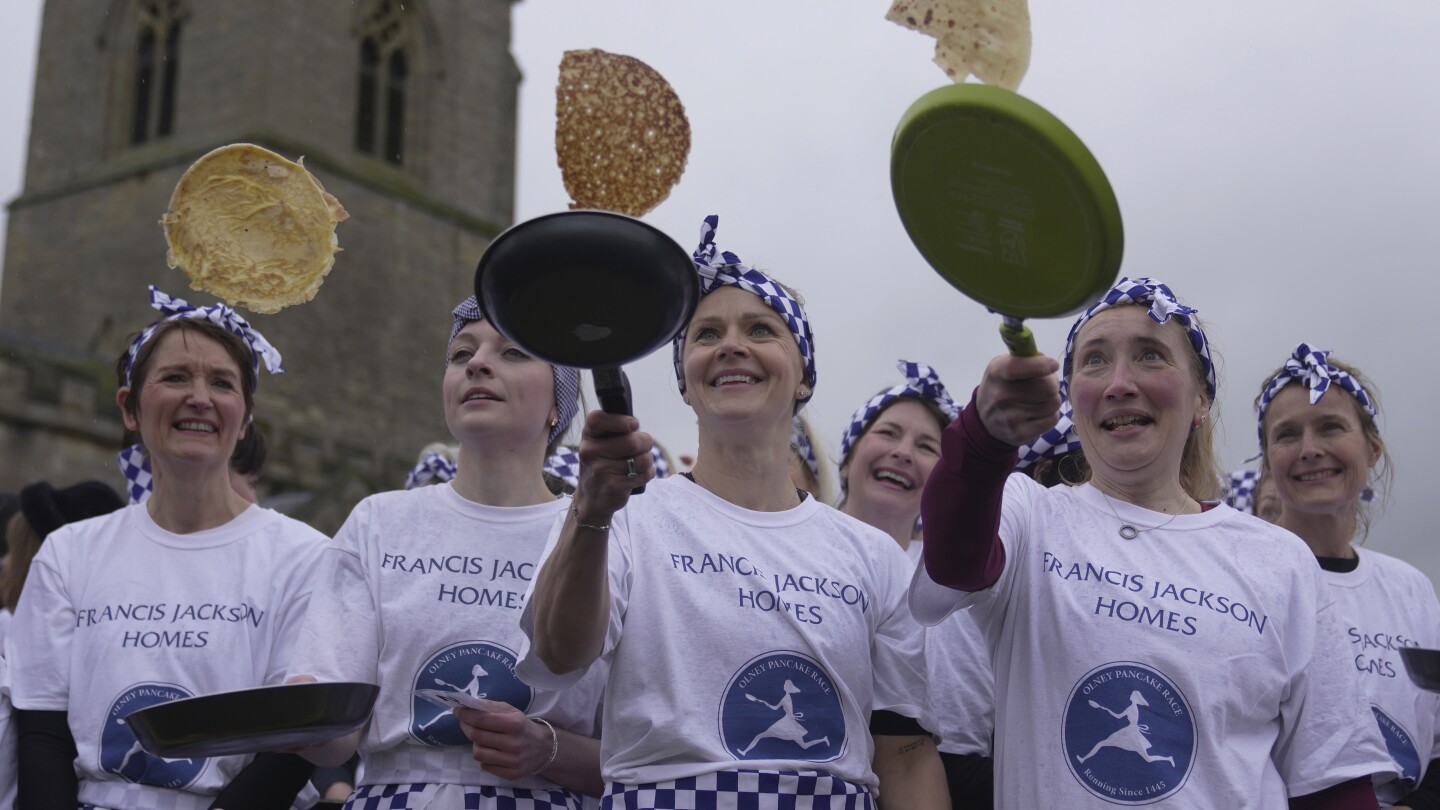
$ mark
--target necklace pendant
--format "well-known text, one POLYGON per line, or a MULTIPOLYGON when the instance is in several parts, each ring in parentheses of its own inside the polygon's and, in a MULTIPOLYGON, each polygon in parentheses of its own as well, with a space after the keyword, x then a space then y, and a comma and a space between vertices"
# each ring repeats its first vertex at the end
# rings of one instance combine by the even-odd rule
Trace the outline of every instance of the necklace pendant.
POLYGON ((1120 537, 1127 540, 1133 540, 1138 536, 1139 532, 1135 527, 1127 523, 1126 524, 1122 524, 1118 531, 1120 537))

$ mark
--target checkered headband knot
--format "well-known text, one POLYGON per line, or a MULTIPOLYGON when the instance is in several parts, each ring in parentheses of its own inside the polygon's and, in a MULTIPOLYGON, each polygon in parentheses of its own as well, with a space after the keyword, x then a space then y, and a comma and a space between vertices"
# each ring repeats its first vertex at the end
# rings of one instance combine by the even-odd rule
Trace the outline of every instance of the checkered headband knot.
POLYGON ((148 458, 141 444, 135 444, 124 449, 117 454, 117 461, 126 482, 125 490, 130 504, 144 503, 153 492, 153 475, 148 458))
MULTIPOLYGON (((543 470, 546 474, 562 481, 573 490, 578 488, 580 464, 578 453, 574 448, 561 445, 544 463, 543 470)), ((656 479, 665 478, 670 474, 669 466, 658 446, 652 446, 651 455, 655 465, 656 479)))
POLYGON ((1019 454, 1015 470, 1020 471, 1026 470, 1042 459, 1058 457, 1081 449, 1079 439, 1074 427, 1072 407, 1067 397, 1062 397, 1059 418, 1056 425, 1030 444, 1023 445, 1018 448, 1019 454))
POLYGON ((281 354, 256 330, 230 306, 218 303, 210 306, 196 307, 177 297, 170 296, 149 284, 151 306, 166 316, 147 326, 132 343, 127 352, 125 363, 125 386, 132 387, 131 371, 140 350, 154 335, 159 326, 165 322, 183 319, 205 320, 223 328, 239 337, 251 349, 252 371, 258 383, 259 366, 262 359, 268 371, 273 374, 283 373, 281 354))
POLYGON ((800 416, 796 415, 792 421, 791 443, 794 450, 815 479, 819 481, 819 462, 808 432, 800 416))
POLYGON ((1103 298, 1080 316, 1070 330, 1066 342, 1060 386, 1063 397, 1072 370, 1074 343, 1083 325, 1097 313, 1117 306, 1149 304, 1148 315, 1155 323, 1163 324, 1173 317, 1183 326, 1192 349, 1201 363, 1205 373, 1208 398, 1213 404, 1218 389, 1215 365, 1211 356, 1208 340, 1196 317, 1197 310, 1180 303, 1165 283, 1149 278, 1122 278, 1103 298))
POLYGON ((1257 425, 1260 435, 1261 447, 1265 446, 1264 423, 1266 410, 1275 396, 1288 385, 1297 381, 1309 388, 1309 404, 1316 404, 1333 383, 1350 393, 1372 419, 1377 418, 1377 412, 1368 393, 1355 377, 1330 363, 1328 359, 1332 351, 1312 349, 1308 343, 1300 343, 1281 369, 1267 385, 1260 398, 1257 414, 1257 425))
MULTIPOLYGON (((571 367, 551 365, 554 381, 557 421, 548 434, 547 445, 566 431, 579 411, 580 371, 571 367)), ((484 318, 475 296, 470 296, 458 304, 452 311, 453 321, 445 353, 447 369, 449 364, 450 346, 460 331, 468 324, 484 318)))
POLYGON ((1254 514, 1255 506, 1255 492, 1258 486, 1260 475, 1259 471, 1247 469, 1242 469, 1222 476, 1222 490, 1224 494, 1226 504, 1239 511, 1254 514))
POLYGON ((404 484, 404 490, 412 490, 433 481, 440 483, 448 482, 454 479, 457 473, 457 464, 443 454, 435 452, 426 454, 408 474, 404 484))
MULTIPOLYGON (((813 335, 808 318, 800 302, 763 272, 745 265, 737 255, 728 251, 719 252, 714 240, 719 216, 711 214, 702 223, 700 245, 692 255, 700 280, 700 296, 704 296, 723 286, 735 286, 757 296, 780 315, 795 338, 801 357, 805 380, 810 388, 810 395, 798 401, 795 409, 797 413, 813 395, 816 378, 813 335)), ((681 395, 686 391, 682 362, 685 334, 683 330, 675 339, 673 345, 674 367, 681 395)))
POLYGON ((927 400, 934 403, 952 422, 959 414, 961 409, 948 393, 933 367, 901 359, 896 365, 906 380, 902 383, 880 392, 854 412, 842 437, 839 460, 843 466, 853 446, 882 412, 897 400, 908 398, 927 400))

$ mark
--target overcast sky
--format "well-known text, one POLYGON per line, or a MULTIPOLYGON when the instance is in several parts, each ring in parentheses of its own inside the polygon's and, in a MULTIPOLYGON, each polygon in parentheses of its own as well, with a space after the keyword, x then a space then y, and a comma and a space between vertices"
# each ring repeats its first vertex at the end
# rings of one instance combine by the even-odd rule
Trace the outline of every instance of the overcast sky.
MULTIPOLYGON (((1401 557, 1440 579, 1439 502, 1423 483, 1440 454, 1434 324, 1440 208, 1440 48, 1440 3, 1429 0, 1360 3, 1331 0, 1230 0, 1185 4, 1137 0, 1032 0, 1033 60, 1020 92, 1062 118, 1086 143, 1108 173, 1126 221, 1124 274, 1158 276, 1202 314, 1221 359, 1221 460, 1233 470, 1257 452, 1252 401, 1263 379, 1303 339, 1357 365, 1376 381, 1397 479, 1388 509, 1372 528, 1369 546, 1401 557)), ((884 21, 885 0, 734 0, 705 4, 672 0, 525 0, 514 5, 514 51, 522 71, 517 217, 524 218, 564 208, 567 203, 553 149, 554 85, 563 50, 595 47, 640 58, 668 78, 685 104, 694 136, 689 164, 675 192, 646 218, 692 250, 704 214, 721 215, 717 243, 802 290, 816 331, 819 382, 810 412, 832 457, 849 414, 877 390, 898 382, 897 358, 930 363, 962 401, 1000 345, 995 318, 938 279, 910 244, 893 209, 888 180, 889 145, 897 120, 913 100, 947 80, 930 60, 933 40, 884 21)), ((7 0, 0 55, 14 81, 0 88, 0 193, 7 202, 19 192, 27 129, 40 0, 7 0)), ((678 398, 667 350, 631 367, 641 422, 675 454, 694 451, 693 416, 678 398)), ((1071 319, 1032 323, 1043 351, 1058 355, 1071 319)))

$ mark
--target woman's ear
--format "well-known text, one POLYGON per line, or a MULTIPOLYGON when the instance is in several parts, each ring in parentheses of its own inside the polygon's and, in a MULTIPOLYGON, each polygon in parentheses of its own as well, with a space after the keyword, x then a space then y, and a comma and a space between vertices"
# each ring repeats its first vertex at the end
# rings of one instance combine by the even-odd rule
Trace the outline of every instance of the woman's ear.
MULTIPOLYGON (((131 394, 131 388, 128 386, 121 386, 116 393, 116 403, 120 410, 122 415, 122 421, 127 430, 138 432, 139 430, 138 420, 133 416, 127 407, 127 403, 131 394)), ((138 400, 137 402, 136 414, 138 415, 138 400)))

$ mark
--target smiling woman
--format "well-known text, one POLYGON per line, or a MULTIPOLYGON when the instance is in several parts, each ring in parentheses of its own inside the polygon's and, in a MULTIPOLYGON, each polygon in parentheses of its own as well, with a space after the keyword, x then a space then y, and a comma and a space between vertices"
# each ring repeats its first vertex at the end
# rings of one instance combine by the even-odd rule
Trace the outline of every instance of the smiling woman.
POLYGON ((634 498, 632 489, 651 480, 650 440, 632 417, 591 412, 581 441, 579 482, 568 519, 553 534, 521 620, 532 641, 518 668, 522 678, 539 685, 565 685, 608 663, 610 673, 604 707, 606 808, 673 807, 655 797, 694 795, 697 807, 773 806, 777 796, 805 796, 813 808, 872 807, 878 785, 883 807, 937 810, 948 805, 924 689, 922 642, 903 598, 911 565, 886 535, 817 501, 790 484, 792 418, 815 392, 813 338, 801 299, 774 279, 714 245, 717 218, 710 217, 694 257, 703 296, 674 349, 676 380, 699 425, 700 450, 691 473, 662 479, 634 498), (734 565, 694 565, 711 558, 736 561, 734 565))
POLYGON ((294 755, 269 754, 169 760, 145 753, 124 720, 129 713, 163 701, 280 683, 311 591, 313 571, 326 539, 305 525, 247 502, 230 485, 230 463, 239 437, 249 429, 258 368, 262 359, 273 373, 280 370, 280 355, 242 318, 228 306, 195 307, 151 288, 152 305, 167 315, 138 334, 116 364, 120 385, 116 398, 126 426, 141 437, 133 496, 154 488, 149 499, 101 518, 63 526, 51 535, 36 557, 6 645, 18 728, 30 743, 20 746, 20 806, 129 806, 289 808, 311 769, 294 755), (233 605, 252 620, 235 623, 195 605, 233 605))
POLYGON ((1436 761, 1435 731, 1440 728, 1440 695, 1420 690, 1405 677, 1398 649, 1406 645, 1440 649, 1440 603, 1427 576, 1400 559, 1358 546, 1368 535, 1368 502, 1390 479, 1389 456, 1378 425, 1379 407, 1376 389, 1357 369, 1303 342, 1266 382, 1255 402, 1266 481, 1272 482, 1282 502, 1278 524, 1299 536, 1316 556, 1343 623, 1342 645, 1347 647, 1398 777, 1378 785, 1376 793, 1387 806, 1432 807, 1440 798, 1440 762, 1436 761))

